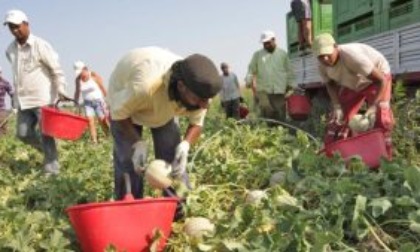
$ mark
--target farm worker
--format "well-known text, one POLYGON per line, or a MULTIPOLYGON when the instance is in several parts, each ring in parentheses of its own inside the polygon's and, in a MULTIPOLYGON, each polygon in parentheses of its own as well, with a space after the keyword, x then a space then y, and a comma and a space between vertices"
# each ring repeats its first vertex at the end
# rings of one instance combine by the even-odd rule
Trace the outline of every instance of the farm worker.
POLYGON ((255 100, 259 108, 262 117, 281 121, 285 121, 285 95, 288 87, 296 89, 297 87, 293 70, 289 59, 287 53, 276 45, 276 37, 274 31, 263 31, 260 40, 264 47, 253 54, 251 62, 249 63, 248 72, 245 80, 248 87, 252 88, 255 100))
MULTIPOLYGON (((190 145, 196 141, 200 135, 209 103, 211 98, 218 94, 222 86, 222 82, 216 67, 210 59, 200 54, 193 54, 183 59, 179 56, 167 50, 156 47, 146 47, 132 50, 122 57, 117 64, 110 77, 108 94, 111 116, 111 130, 114 140, 114 173, 115 197, 120 200, 125 195, 124 173, 128 173, 131 179, 132 191, 135 198, 143 198, 143 185, 142 176, 138 176, 135 171, 142 171, 145 165, 147 152, 146 144, 142 136, 143 127, 151 128, 155 158, 164 160, 173 166, 173 176, 177 177, 189 186, 186 168, 190 145), (179 126, 173 118, 177 116, 184 116, 188 118, 189 124, 183 139, 181 139, 179 126)), ((165 196, 174 196, 177 192, 172 188, 168 188, 163 191, 165 196)), ((177 211, 178 217, 182 214, 182 209, 180 206, 177 211)))
POLYGON ((325 144, 342 139, 352 134, 348 127, 348 123, 361 109, 365 103, 367 108, 365 114, 372 122, 373 128, 379 128, 384 130, 385 134, 387 151, 390 158, 392 154, 391 132, 394 122, 392 111, 390 105, 392 82, 389 63, 383 55, 375 49, 365 44, 357 43, 353 43, 338 45, 330 34, 326 33, 316 37, 314 41, 314 50, 319 62, 319 71, 331 99, 333 109, 330 120, 327 126, 327 132, 324 140, 325 144))
POLYGON ((312 20, 311 5, 310 0, 291 0, 291 7, 292 13, 295 19, 298 24, 298 33, 299 51, 303 52, 303 53, 307 52, 306 49, 310 49, 312 46, 312 20))
POLYGON ((76 61, 74 64, 74 69, 76 78, 75 81, 76 87, 74 97, 75 102, 79 102, 80 93, 82 95, 83 103, 86 115, 89 121, 89 128, 92 142, 97 145, 98 139, 95 124, 95 116, 98 117, 99 122, 105 134, 108 135, 109 129, 109 122, 108 117, 107 106, 105 102, 106 90, 103 84, 103 81, 100 75, 95 72, 88 69, 84 62, 80 61, 76 61))
POLYGON ((221 66, 222 75, 221 76, 223 82, 223 86, 220 94, 220 98, 227 118, 240 119, 239 109, 240 103, 240 85, 237 77, 235 73, 231 72, 227 63, 222 63, 221 66))
POLYGON ((4 79, 2 75, 2 70, 0 66, 0 136, 7 133, 7 121, 9 117, 9 111, 6 110, 6 104, 5 102, 6 94, 9 95, 12 102, 12 108, 13 106, 13 98, 14 92, 12 87, 10 83, 5 79, 4 79))
POLYGON ((59 174, 59 168, 58 157, 55 139, 39 132, 41 127, 40 120, 40 107, 53 104, 57 98, 67 99, 65 90, 66 84, 64 73, 59 63, 58 56, 50 44, 46 41, 30 33, 29 23, 28 18, 25 13, 19 10, 9 10, 5 17, 4 25, 7 25, 11 33, 16 38, 9 46, 6 51, 6 57, 12 66, 13 74, 13 80, 15 87, 15 103, 17 110, 17 137, 25 143, 35 148, 44 154, 44 169, 47 175, 59 174))

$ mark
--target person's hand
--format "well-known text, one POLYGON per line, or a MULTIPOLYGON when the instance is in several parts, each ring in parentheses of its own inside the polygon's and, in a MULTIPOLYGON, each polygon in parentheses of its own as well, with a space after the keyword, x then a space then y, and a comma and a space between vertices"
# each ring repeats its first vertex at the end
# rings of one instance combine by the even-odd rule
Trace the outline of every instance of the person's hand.
POLYGON ((62 93, 60 93, 58 94, 59 100, 64 101, 70 101, 73 100, 66 95, 62 93))
POLYGON ((186 172, 187 160, 190 147, 190 146, 189 142, 184 140, 177 146, 175 152, 175 157, 172 166, 173 166, 173 170, 172 175, 175 177, 179 177, 186 172))
POLYGON ((144 172, 146 164, 147 156, 147 145, 144 141, 140 140, 133 145, 134 152, 132 157, 132 161, 134 166, 134 169, 138 174, 144 172))
POLYGON ((18 110, 16 108, 12 108, 12 112, 13 114, 17 114, 18 110))
POLYGON ((343 120, 344 116, 343 110, 342 110, 340 105, 334 105, 333 112, 332 121, 339 125, 343 124, 343 120))

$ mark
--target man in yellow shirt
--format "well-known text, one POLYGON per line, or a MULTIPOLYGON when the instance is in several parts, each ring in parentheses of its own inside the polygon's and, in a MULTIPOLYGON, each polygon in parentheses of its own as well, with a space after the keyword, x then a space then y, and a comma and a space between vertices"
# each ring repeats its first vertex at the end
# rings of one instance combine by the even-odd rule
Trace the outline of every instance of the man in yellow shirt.
POLYGON ((391 70, 388 61, 380 52, 368 45, 359 43, 352 43, 337 45, 333 37, 327 32, 316 37, 314 43, 314 52, 319 62, 319 68, 320 74, 325 84, 331 100, 333 110, 327 127, 327 131, 324 139, 325 145, 352 135, 348 123, 354 116, 362 110, 363 105, 366 105, 366 110, 364 116, 369 119, 372 128, 379 128, 383 130, 386 138, 386 145, 389 158, 392 156, 392 147, 391 134, 394 124, 394 119, 390 106, 392 83, 391 70))
POLYGON ((272 119, 283 121, 285 120, 285 94, 288 87, 296 88, 295 78, 290 61, 286 52, 277 46, 274 32, 270 31, 264 31, 261 36, 260 42, 263 44, 263 48, 254 53, 248 68, 248 73, 246 79, 247 86, 251 86, 259 108, 262 117, 272 119))
MULTIPOLYGON (((135 198, 141 198, 143 194, 143 184, 142 177, 137 174, 144 169, 147 154, 146 145, 142 137, 143 126, 151 128, 155 155, 155 159, 162 159, 173 165, 173 175, 183 180, 185 184, 189 186, 186 170, 188 152, 191 144, 195 142, 200 135, 209 103, 211 98, 218 94, 222 86, 222 81, 214 64, 209 58, 199 54, 192 55, 184 59, 177 55, 167 50, 155 47, 146 47, 133 50, 121 58, 117 64, 111 76, 108 91, 108 98, 111 115, 111 129, 114 141, 115 196, 119 200, 125 195, 124 173, 128 173, 131 179, 132 191, 135 198), (174 116, 186 116, 189 120, 189 125, 182 141, 179 128, 174 120, 174 116)), ((173 188, 168 188, 164 190, 164 196, 175 196, 176 193, 173 188)))

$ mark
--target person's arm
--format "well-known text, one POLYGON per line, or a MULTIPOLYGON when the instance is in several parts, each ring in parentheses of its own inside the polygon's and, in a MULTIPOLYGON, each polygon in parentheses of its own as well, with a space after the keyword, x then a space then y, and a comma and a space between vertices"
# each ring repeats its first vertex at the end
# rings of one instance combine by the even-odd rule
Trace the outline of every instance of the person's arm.
POLYGON ((338 95, 339 87, 333 80, 328 80, 330 81, 325 82, 325 85, 333 106, 333 107, 337 107, 340 106, 338 95))
POLYGON ((381 101, 381 97, 383 97, 383 94, 385 90, 387 82, 387 80, 385 76, 382 71, 381 71, 377 68, 375 66, 368 78, 376 82, 379 87, 377 92, 374 98, 373 104, 376 105, 378 105, 381 101))
POLYGON ((11 107, 15 109, 16 109, 14 102, 15 102, 14 99, 14 90, 11 84, 7 81, 5 81, 6 83, 6 91, 10 98, 11 103, 11 107))
POLYGON ((59 95, 67 99, 66 84, 64 73, 59 63, 59 59, 58 55, 49 43, 45 42, 46 43, 39 43, 38 46, 39 52, 41 59, 41 61, 49 70, 53 87, 57 90, 59 95))
POLYGON ((235 73, 234 75, 234 79, 235 87, 236 85, 240 98, 241 96, 241 90, 239 81, 235 73))
POLYGON ((193 144, 197 141, 201 134, 202 128, 202 127, 198 125, 194 125, 190 124, 188 127, 184 137, 184 140, 190 142, 188 143, 193 144))
POLYGON ((103 84, 103 80, 101 76, 98 74, 92 71, 92 77, 98 85, 104 97, 106 97, 107 93, 105 88, 103 84))
POLYGON ((75 87, 74 100, 77 104, 79 102, 80 92, 80 76, 78 76, 75 80, 75 87))
POLYGON ((256 83, 257 65, 257 61, 258 55, 257 57, 258 52, 255 52, 253 56, 250 63, 249 63, 247 76, 246 76, 245 80, 247 87, 251 87, 252 91, 255 97, 256 91, 256 87, 257 83, 256 83))

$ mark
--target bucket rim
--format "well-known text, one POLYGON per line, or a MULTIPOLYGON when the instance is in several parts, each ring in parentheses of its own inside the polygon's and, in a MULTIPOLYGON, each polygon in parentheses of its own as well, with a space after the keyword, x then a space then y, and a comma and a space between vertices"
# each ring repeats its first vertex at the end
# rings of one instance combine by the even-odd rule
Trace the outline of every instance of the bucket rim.
POLYGON ((81 115, 77 115, 72 113, 61 111, 59 109, 50 107, 48 106, 44 106, 40 108, 42 111, 46 111, 50 113, 56 114, 57 115, 61 115, 69 117, 76 119, 81 120, 85 122, 88 122, 88 119, 85 117, 81 115))
POLYGON ((154 198, 127 200, 121 200, 110 202, 99 202, 82 204, 70 206, 65 209, 65 210, 68 214, 70 212, 77 211, 91 209, 102 207, 115 207, 127 205, 135 205, 141 203, 146 203, 169 202, 176 203, 178 202, 180 198, 176 197, 167 197, 163 198, 154 198))
POLYGON ((384 130, 380 129, 373 129, 359 134, 356 136, 351 137, 343 139, 341 139, 326 145, 324 148, 325 150, 328 147, 334 146, 344 142, 349 142, 347 141, 357 139, 359 138, 376 133, 382 133, 383 136, 384 130))

